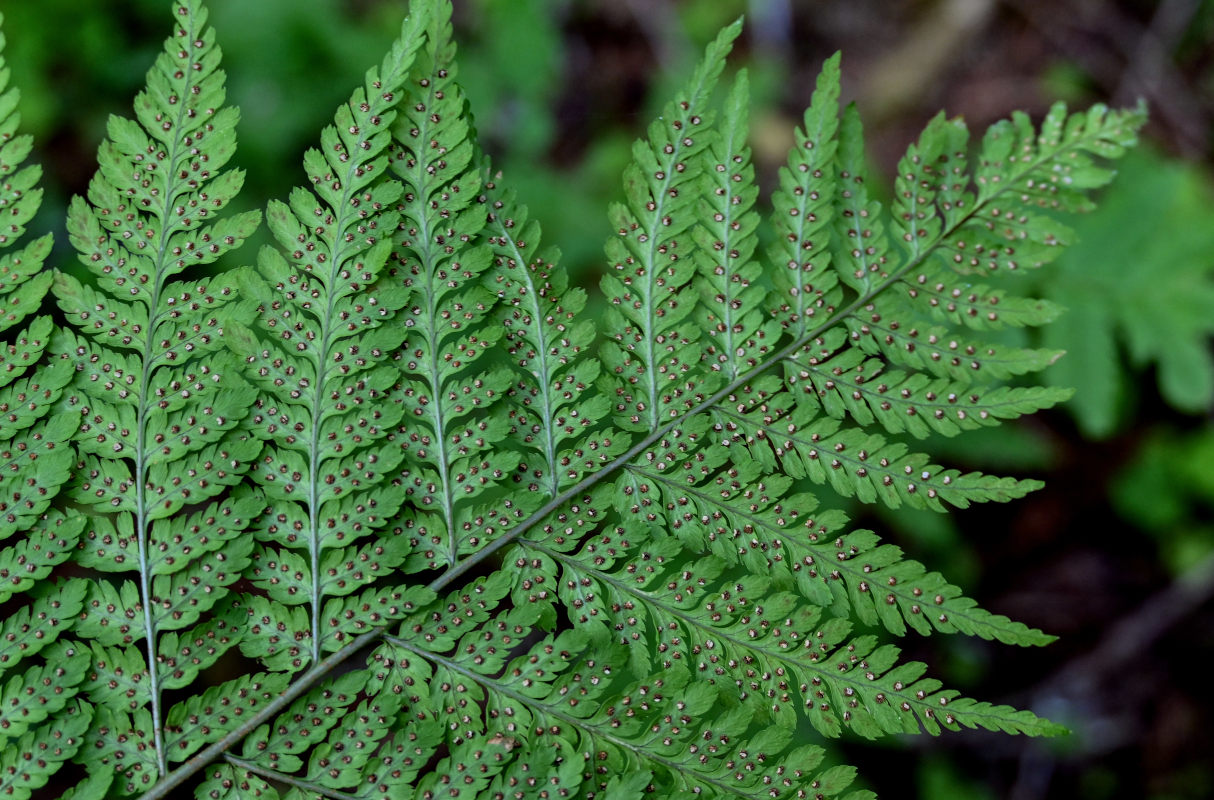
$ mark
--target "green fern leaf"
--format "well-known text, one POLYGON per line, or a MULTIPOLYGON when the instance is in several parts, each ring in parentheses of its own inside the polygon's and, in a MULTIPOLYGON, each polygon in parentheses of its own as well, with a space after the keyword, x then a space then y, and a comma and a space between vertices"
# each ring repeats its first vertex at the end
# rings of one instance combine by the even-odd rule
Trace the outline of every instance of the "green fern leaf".
POLYGON ((63 361, 76 365, 74 385, 63 401, 81 453, 71 493, 76 502, 93 508, 80 557, 81 563, 115 575, 115 580, 97 579, 90 589, 79 634, 93 638, 91 672, 85 684, 91 699, 102 707, 83 757, 92 768, 120 773, 126 794, 150 785, 220 729, 189 731, 189 746, 174 747, 166 737, 166 721, 181 712, 166 708, 164 693, 199 667, 183 668, 182 639, 195 638, 216 648, 197 663, 213 662, 237 637, 213 637, 215 620, 203 621, 247 563, 250 544, 242 534, 253 512, 246 496, 225 493, 240 483, 259 445, 235 430, 253 395, 221 351, 220 335, 235 292, 222 280, 173 280, 189 268, 212 263, 254 231, 261 216, 256 212, 220 217, 241 186, 241 171, 221 171, 234 151, 236 110, 223 107, 225 91, 213 32, 205 27, 206 12, 196 0, 173 6, 174 31, 135 102, 136 121, 112 117, 88 198, 74 198, 69 215, 69 234, 92 278, 89 282, 63 272, 55 277, 55 295, 61 310, 78 332, 60 331, 53 347, 63 361), (145 742, 136 755, 127 737, 145 742))
POLYGON ((243 676, 213 687, 175 706, 170 710, 164 726, 166 746, 173 752, 175 760, 184 760, 208 741, 206 737, 218 737, 238 727, 261 706, 269 702, 284 689, 288 681, 284 673, 255 676, 243 676), (205 737, 197 736, 200 730, 205 737))
POLYGON ((50 775, 75 756, 85 743, 84 733, 89 727, 92 716, 91 707, 74 701, 37 730, 27 732, 0 752, 0 792, 9 797, 25 800, 46 784, 50 775))
POLYGON ((284 772, 294 772, 304 766, 298 754, 327 739, 330 730, 339 725, 346 709, 358 702, 358 693, 366 682, 366 673, 348 673, 343 676, 320 686, 297 701, 271 725, 262 726, 245 740, 244 755, 247 760, 261 762, 266 768, 284 772))
POLYGON ((780 170, 780 186, 773 196, 773 224, 778 240, 768 257, 779 269, 773 270, 773 279, 778 293, 783 324, 800 336, 809 330, 839 281, 831 265, 830 235, 834 216, 835 175, 834 162, 837 149, 840 56, 836 55, 825 61, 801 128, 795 132, 795 146, 790 153, 787 165, 780 170))
POLYGON ((397 321, 407 295, 383 287, 381 277, 399 216, 391 209, 403 191, 397 182, 378 180, 387 171, 389 128, 427 23, 425 14, 413 14, 405 23, 400 37, 378 70, 374 69, 321 135, 322 150, 309 150, 303 159, 314 190, 295 189, 288 203, 271 202, 266 217, 281 250, 262 250, 257 271, 245 270, 238 276, 244 295, 256 301, 255 323, 234 325, 227 343, 245 364, 248 377, 260 390, 246 424, 266 445, 251 475, 267 499, 253 530, 258 542, 248 576, 268 597, 253 595, 245 599, 252 627, 240 648, 274 670, 299 671, 341 647, 350 636, 403 614, 421 596, 415 591, 407 599, 392 587, 367 589, 363 595, 349 596, 393 574, 410 553, 406 539, 383 537, 383 530, 404 499, 389 490, 402 456, 390 440, 402 413, 385 401, 398 373, 389 358, 402 337, 397 321))
POLYGON ((32 138, 18 133, 17 90, 8 86, 9 72, 3 58, 4 36, 0 34, 0 204, 6 220, 0 231, 0 332, 25 323, 25 329, 11 333, 0 352, 0 462, 4 466, 0 483, 0 541, 11 539, 15 534, 35 527, 62 538, 63 545, 36 535, 0 548, 0 569, 9 569, 27 555, 35 555, 33 574, 4 581, 0 594, 5 599, 25 589, 67 557, 78 528, 74 523, 64 526, 43 516, 67 476, 72 452, 63 444, 71 435, 71 424, 55 419, 45 420, 73 373, 65 364, 33 369, 42 360, 52 328, 51 318, 43 316, 26 321, 29 315, 38 310, 51 282, 51 273, 41 271, 52 244, 49 235, 12 249, 23 241, 26 226, 40 206, 42 191, 37 185, 42 173, 38 166, 21 166, 32 149, 32 138))
MULTIPOLYGON (((757 714, 775 719, 783 732, 803 718, 832 737, 845 725, 865 736, 976 727, 1043 735, 1060 730, 1028 713, 962 699, 871 636, 848 639, 848 616, 898 632, 961 631, 1020 644, 1043 643, 1050 637, 982 610, 939 577, 862 531, 825 539, 828 528, 847 524, 837 513, 811 519, 812 497, 787 494, 793 478, 804 476, 862 500, 935 507, 1018 497, 1035 484, 961 473, 931 465, 924 457, 859 427, 894 407, 819 403, 831 390, 794 393, 791 369, 839 360, 896 376, 900 413, 915 415, 914 391, 929 403, 964 390, 967 414, 929 416, 945 433, 1017 416, 1061 400, 1059 393, 995 388, 985 405, 970 383, 975 360, 992 380, 1043 367, 1054 355, 961 342, 949 348, 971 359, 963 365, 901 345, 921 335, 913 328, 883 341, 873 332, 876 300, 958 235, 997 193, 971 197, 963 163, 938 185, 911 169, 905 251, 884 238, 878 206, 863 193, 858 122, 850 112, 839 130, 845 145, 824 158, 840 180, 820 216, 836 223, 792 232, 794 247, 811 235, 840 243, 799 273, 838 264, 835 278, 825 269, 812 303, 781 307, 793 340, 776 349, 781 330, 748 310, 764 292, 751 265, 732 270, 729 255, 752 251, 748 160, 738 136, 746 89, 740 81, 731 96, 722 134, 707 132, 700 147, 667 141, 666 127, 706 120, 692 109, 719 68, 728 33, 714 45, 683 101, 636 151, 640 164, 626 180, 630 206, 614 211, 624 239, 608 247, 619 268, 634 267, 633 273, 604 283, 627 343, 603 354, 610 373, 599 382, 616 403, 616 425, 648 435, 596 475, 593 451, 603 441, 594 407, 573 426, 559 412, 586 400, 559 392, 563 370, 581 390, 594 368, 578 373, 582 334, 555 347, 540 318, 577 330, 576 310, 544 313, 553 268, 534 253, 539 233, 522 212, 506 214, 509 196, 488 185, 490 233, 500 275, 487 278, 505 302, 506 348, 528 375, 518 383, 515 435, 538 456, 539 469, 525 467, 529 490, 550 500, 511 532, 431 583, 445 586, 509 540, 518 545, 511 613, 492 615, 505 588, 498 574, 450 597, 444 608, 384 639, 369 690, 400 695, 419 718, 461 714, 445 738, 452 755, 437 772, 479 764, 467 796, 506 779, 483 761, 483 744, 545 731, 557 740, 534 741, 525 751, 568 782, 576 779, 535 752, 563 752, 563 735, 599 750, 617 769, 646 770, 657 787, 747 795, 746 787, 718 780, 710 764, 679 762, 627 735, 640 718, 605 735, 594 718, 549 706, 552 688, 594 661, 588 652, 625 644, 631 672, 644 681, 657 671, 682 690, 680 664, 708 678, 680 694, 687 724, 723 699, 733 709, 714 723, 742 737, 757 714), (711 212, 697 237, 709 316, 731 356, 750 356, 753 369, 722 368, 716 342, 705 345, 705 361, 732 380, 707 398, 718 379, 668 353, 690 352, 694 336, 678 334, 691 274, 654 256, 670 256, 683 229, 670 211, 688 188, 665 176, 691 172, 711 212), (525 678, 531 666, 502 669, 505 647, 484 643, 559 623, 558 599, 588 640, 569 632, 529 648, 539 681, 525 678), (559 444, 581 433, 576 467, 557 457, 559 444), (785 379, 759 374, 783 362, 785 379), (688 550, 715 554, 691 565, 688 550), (675 421, 663 424, 656 410, 665 405, 675 421)), ((941 119, 907 158, 908 166, 964 148, 963 130, 941 119)), ((1123 134, 1093 116, 1089 140, 1070 145, 1100 151, 1123 134)), ((823 107, 838 91, 826 77, 806 125, 825 129, 823 107)), ((629 690, 606 674, 595 683, 599 709, 629 690)), ((1034 316, 1023 303, 1015 324, 1042 322, 1050 309, 1034 316)), ((398 785, 431 786, 430 779, 410 770, 398 785)), ((790 298, 809 292, 809 283, 778 284, 790 298)), ((926 327, 928 346, 955 331, 926 327)), ((789 170, 785 206, 801 196, 789 170)), ((788 733, 776 733, 770 747, 784 751, 788 733)), ((1047 131, 1042 146, 1067 145, 1047 131)), ((830 771, 843 789, 850 771, 830 771)), ((886 420, 891 434, 908 429, 886 420)), ((989 315, 977 329, 999 323, 989 315)))
POLYGON ((705 154, 708 191, 701 191, 700 219, 705 221, 696 232, 698 271, 703 280, 701 292, 702 308, 701 325, 716 342, 708 345, 705 358, 730 381, 754 368, 779 338, 777 322, 763 322, 765 294, 760 263, 754 256, 760 219, 753 207, 758 193, 746 143, 749 96, 747 75, 741 72, 726 103, 718 137, 711 141, 705 154))
POLYGON ((56 641, 59 635, 68 629, 72 620, 81 610, 87 586, 83 581, 69 581, 49 588, 45 585, 31 593, 32 602, 10 614, 0 626, 0 667, 7 669, 24 658, 36 655, 56 641))
MULTIPOLYGON (((416 0, 398 39, 302 159, 310 183, 265 211, 274 243, 236 273, 202 272, 254 232, 258 213, 226 215, 244 175, 224 168, 235 151, 236 110, 226 108, 219 52, 199 0, 177 0, 174 32, 128 119, 111 118, 88 196, 72 201, 67 230, 86 272, 43 273, 49 238, 0 257, 0 329, 13 343, 0 352, 0 542, 1 599, 20 598, 0 631, 0 790, 27 798, 73 758, 85 776, 65 797, 174 796, 193 775, 196 798, 789 797, 868 799, 851 767, 831 763, 819 738, 983 729, 1048 737, 1062 730, 1030 712, 962 697, 890 643, 905 634, 961 633, 1018 645, 1044 645, 1051 636, 982 609, 950 582, 821 502, 817 494, 937 511, 1022 497, 1038 483, 959 471, 914 449, 915 440, 993 425, 1060 403, 1069 393, 1016 379, 1045 369, 1060 352, 1010 346, 1001 329, 1046 324, 1061 308, 1012 289, 1015 277, 1051 263, 1071 237, 1061 213, 1087 209, 1143 121, 1141 112, 1051 110, 1038 128, 1022 113, 992 127, 975 148, 962 121, 936 116, 899 164, 888 209, 870 194, 859 112, 840 108, 840 57, 827 59, 764 221, 748 143, 749 84, 744 71, 714 100, 740 20, 714 39, 689 83, 633 148, 601 284, 607 312, 594 320, 534 221, 482 155, 457 76, 448 0, 416 0), (87 577, 47 581, 72 552, 87 577), (67 327, 36 313, 51 286, 67 327), (266 672, 228 671, 244 655, 266 672)), ((0 248, 21 235, 37 204, 38 171, 13 167, 27 155, 0 63, 0 208, 11 210, 0 248)))
POLYGON ((553 265, 558 254, 539 252, 540 228, 517 203, 513 194, 491 179, 485 182, 488 243, 493 248, 496 270, 490 283, 502 304, 499 313, 507 349, 521 376, 509 392, 514 406, 509 414, 516 441, 537 453, 538 462, 520 461, 519 472, 527 475, 527 490, 551 497, 574 484, 596 466, 604 465, 627 448, 626 436, 604 437, 587 442, 586 433, 596 430, 610 409, 607 397, 593 390, 601 365, 583 355, 594 338, 594 325, 588 320, 573 321, 586 305, 586 291, 568 285, 568 277, 553 265))
POLYGON ((227 763, 211 764, 204 773, 204 778, 195 793, 195 797, 211 800, 246 800, 246 798, 258 798, 262 800, 278 800, 280 794, 264 780, 254 773, 227 763))
POLYGON ((20 674, 13 674, 0 689, 0 726, 8 737, 15 739, 62 709, 71 701, 89 666, 88 655, 70 644, 58 642, 45 649, 46 664, 31 667, 20 674))
POLYGON ((697 299, 690 285, 696 261, 691 243, 704 166, 701 155, 712 140, 710 96, 730 48, 741 29, 740 20, 719 34, 684 92, 664 110, 662 120, 651 124, 648 139, 633 146, 634 161, 625 174, 626 205, 614 205, 608 214, 618 236, 608 240, 607 256, 614 270, 603 277, 601 289, 612 305, 604 321, 615 342, 603 349, 604 391, 613 401, 615 425, 625 430, 649 432, 697 403, 715 386, 711 381, 690 379, 688 375, 694 364, 685 363, 686 354, 695 351, 696 330, 691 321, 697 299))
MULTIPOLYGON (((464 766, 479 759, 483 750, 470 751, 471 742, 527 730, 538 713, 542 719, 560 720, 557 730, 576 729, 580 738, 604 737, 592 720, 550 708, 543 702, 560 674, 571 667, 555 663, 539 669, 543 682, 523 680, 523 690, 503 683, 498 675, 503 647, 488 647, 488 655, 480 655, 482 645, 509 630, 523 636, 533 623, 556 616, 534 606, 553 601, 552 590, 537 589, 540 585, 558 586, 566 607, 578 613, 573 623, 602 633, 597 636, 604 645, 615 639, 632 647, 631 667, 642 677, 656 666, 645 657, 651 652, 670 654, 664 665, 669 671, 678 660, 699 660, 701 671, 713 664, 750 665, 751 674, 797 676, 802 697, 794 698, 787 685, 769 686, 717 665, 722 693, 744 702, 755 696, 764 703, 777 698, 770 712, 785 725, 795 724, 797 716, 791 709, 799 705, 809 709, 808 719, 825 734, 836 735, 843 721, 864 735, 921 730, 921 726, 932 732, 967 725, 1040 734, 1057 730, 1029 714, 956 699, 955 692, 942 691, 938 682, 922 678, 922 664, 896 664, 897 654, 893 648, 879 647, 871 636, 844 642, 847 626, 837 619, 809 643, 818 645, 802 660, 788 657, 789 642, 777 639, 765 647, 755 643, 756 627, 802 631, 808 620, 784 619, 799 603, 795 594, 770 593, 774 586, 758 582, 756 595, 774 608, 773 621, 759 624, 748 614, 732 631, 721 624, 724 618, 703 607, 694 596, 726 574, 723 584, 733 586, 721 595, 727 603, 743 591, 736 576, 729 575, 730 564, 760 543, 752 541, 749 548, 733 547, 733 559, 727 551, 692 570, 678 557, 686 546, 677 540, 653 539, 661 529, 668 529, 702 547, 729 537, 703 536, 705 520, 724 519, 724 533, 753 532, 762 528, 782 530, 796 514, 776 504, 789 482, 775 477, 770 498, 762 484, 751 483, 777 467, 828 482, 843 494, 858 493, 869 501, 883 495, 887 502, 936 501, 939 496, 961 506, 975 500, 1003 499, 1031 488, 1031 484, 958 474, 927 465, 923 456, 908 455, 900 444, 888 444, 880 437, 817 419, 817 392, 803 408, 776 383, 765 390, 738 383, 720 394, 721 404, 710 417, 692 417, 658 430, 657 389, 669 370, 681 380, 695 374, 693 368, 672 358, 662 361, 659 369, 656 344, 679 336, 670 327, 682 319, 680 287, 691 278, 678 267, 665 266, 656 279, 655 254, 669 255, 675 239, 661 240, 650 251, 651 236, 664 227, 678 227, 662 210, 678 206, 665 204, 679 196, 682 187, 669 188, 660 158, 674 155, 675 144, 663 142, 664 130, 655 128, 653 150, 641 146, 636 151, 644 169, 659 167, 653 172, 662 196, 646 195, 640 187, 648 180, 638 168, 628 180, 630 202, 637 213, 657 214, 656 223, 648 226, 622 209, 615 213, 626 239, 635 234, 636 243, 611 247, 619 267, 640 263, 635 276, 605 284, 609 297, 614 290, 615 305, 624 307, 616 321, 634 338, 618 355, 605 354, 606 362, 617 374, 636 364, 636 377, 627 380, 642 398, 634 407, 631 396, 617 411, 627 413, 623 426, 651 432, 652 449, 636 448, 609 466, 623 469, 616 482, 614 506, 624 512, 619 543, 597 534, 585 542, 586 558, 581 563, 564 551, 583 537, 559 504, 591 479, 583 480, 550 503, 555 518, 536 514, 521 527, 535 519, 551 540, 519 539, 522 550, 540 554, 536 558, 520 558, 514 563, 519 570, 515 601, 521 608, 495 620, 488 615, 504 587, 494 578, 479 584, 478 593, 485 593, 465 612, 458 609, 472 597, 461 592, 448 606, 451 622, 464 626, 478 623, 482 626, 458 640, 449 634, 436 635, 432 632, 453 630, 435 618, 411 626, 414 638, 389 636, 374 658, 380 665, 370 687, 407 693, 407 704, 420 716, 432 716, 446 709, 472 709, 484 704, 489 711, 481 721, 479 713, 464 714, 461 725, 452 728, 446 740, 453 753, 451 761, 440 764, 439 774, 456 763, 455 755, 469 757, 464 766), (873 478, 865 480, 838 477, 817 464, 819 442, 832 459, 844 451, 859 451, 858 462, 866 462, 868 450, 874 454, 873 478), (799 429, 785 414, 770 407, 772 399, 786 401, 800 423, 811 427, 802 443, 808 451, 795 460, 792 442, 773 440, 775 424, 784 415, 784 439, 799 429), (730 455, 717 434, 728 425, 733 432, 746 425, 755 433, 730 438, 750 449, 751 478, 739 474, 740 466, 729 466, 730 455), (679 580, 666 584, 675 599, 661 602, 648 581, 660 585, 666 559, 680 566, 679 580), (609 566, 630 550, 632 537, 643 545, 640 554, 616 575, 609 566), (693 497, 689 488, 714 479, 718 488, 727 477, 736 490, 705 489, 693 497), (737 500, 750 502, 750 516, 760 516, 771 506, 770 518, 738 522, 732 517, 747 513, 737 500), (505 733, 491 736, 493 721, 505 717, 513 720, 505 733), (416 691, 423 685, 436 685, 442 689, 439 697, 416 691), (815 662, 833 658, 843 660, 824 669, 815 662), (845 686, 841 680, 854 671, 860 680, 845 686), (731 393, 744 388, 753 396, 744 400, 731 393), (652 302, 659 289, 667 304, 652 302), (510 702, 508 708, 496 713, 497 704, 510 702), (473 667, 462 660, 474 653, 473 667), (913 475, 913 483, 905 482, 905 474, 913 475), (645 542, 661 545, 652 551, 645 542), (562 561, 563 575, 554 567, 562 561), (937 710, 952 703, 947 712, 937 710)), ((714 785, 712 772, 700 773, 694 765, 673 762, 632 742, 621 764, 627 768, 658 767, 654 774, 671 779, 671 789, 710 788, 745 795, 737 786, 714 785)), ((537 423, 522 432, 528 446, 540 440, 541 468, 535 476, 549 476, 543 485, 550 497, 559 492, 562 478, 554 478, 557 435, 542 432, 557 417, 552 406, 533 400, 523 403, 537 423)), ((839 288, 823 292, 823 308, 828 314, 841 305, 845 285, 862 296, 879 294, 891 277, 886 260, 879 257, 865 263, 852 274, 841 274, 839 288)), ((970 612, 966 628, 1018 642, 1041 641, 1044 637, 986 612, 974 612, 972 603, 949 593, 937 595, 940 606, 954 601, 960 613, 970 612)), ((493 240, 498 252, 498 265, 518 274, 530 260, 512 240, 517 238, 505 225, 497 204, 490 213, 491 224, 499 225, 493 240)), ((938 191, 943 211, 922 236, 912 232, 912 242, 920 238, 942 237, 946 228, 957 228, 969 217, 959 216, 953 209, 968 202, 963 190, 947 186, 938 191)), ((919 623, 923 610, 912 601, 891 615, 878 604, 851 601, 864 610, 860 615, 878 617, 891 629, 904 630, 904 615, 918 630, 931 630, 930 625, 919 623)), ((880 211, 858 189, 845 189, 838 219, 868 218, 880 211)), ((562 639, 563 647, 546 643, 532 648, 531 663, 544 663, 542 653, 560 652, 569 663, 578 664, 577 649, 584 646, 579 637, 569 634, 562 639)), ((715 679, 681 695, 693 712, 706 713, 718 696, 715 679)), ((909 578, 923 578, 931 589, 946 587, 937 576, 926 576, 914 562, 897 562, 895 552, 885 550, 895 568, 885 575, 894 586, 899 569, 909 578)), ((996 377, 1039 366, 1043 357, 1012 352, 1005 365, 995 358, 992 370, 996 377)), ((544 344, 543 334, 524 329, 506 339, 515 358, 523 347, 531 359, 544 344)), ((508 279, 507 289, 522 288, 516 297, 506 290, 500 293, 517 310, 528 289, 534 290, 536 276, 546 281, 545 273, 535 268, 521 278, 508 279)), ((717 41, 716 52, 698 74, 689 96, 696 100, 704 82, 719 69, 724 40, 717 41)), ((573 514, 593 518, 611 506, 603 491, 584 496, 579 493, 575 502, 600 511, 596 514, 579 508, 573 514)), ((766 564, 752 562, 746 565, 760 570, 784 559, 777 539, 770 548, 758 547, 766 564)), ((843 129, 849 143, 839 158, 854 160, 859 139, 855 124, 846 120, 843 129)), ((717 723, 744 733, 752 712, 742 705, 729 724, 718 718, 717 723)), ((891 347, 883 354, 902 368, 930 368, 916 359, 908 359, 891 347)), ((880 229, 861 228, 850 234, 859 242, 870 239, 883 248, 880 229)), ((478 778, 468 786, 469 796, 482 789, 490 768, 478 767, 478 778)), ((1015 398, 1024 410, 1049 403, 1053 398, 1015 398)), ((795 341, 771 363, 795 354, 811 341, 795 341)), ((526 315, 507 311, 505 321, 529 325, 526 315)), ((711 240, 712 229, 699 238, 706 251, 724 239, 711 240)), ((734 163, 727 145, 724 151, 707 151, 718 160, 734 163)), ((870 596, 873 588, 861 579, 851 591, 870 596)), ((532 369, 532 377, 546 377, 539 389, 552 384, 550 367, 547 373, 532 369)), ((937 630, 950 630, 947 612, 937 615, 937 630)), ((927 245, 921 253, 912 247, 909 257, 913 263, 932 251, 927 245)), ((835 351, 860 336, 836 336, 835 351)), ((607 741, 628 740, 627 726, 610 736, 607 741)), ((698 411, 716 403, 716 399, 684 407, 698 411)), ((604 692, 617 687, 618 680, 600 680, 604 692)), ((832 610, 846 612, 847 599, 835 600, 832 610)), ((615 388, 615 397, 624 398, 629 391, 622 383, 615 388)), ((524 227, 524 240, 533 241, 538 232, 524 227)), ((914 586, 908 596, 916 598, 923 594, 922 586, 914 586)), ((733 108, 742 106, 740 89, 734 93, 733 108)), ((504 675, 517 677, 527 672, 508 668, 504 675)), ((870 254, 862 250, 849 256, 863 261, 870 254)), ((845 166, 840 175, 846 182, 854 168, 845 166)), ((837 322, 846 325, 851 322, 849 309, 837 322)), ((849 253, 837 255, 838 263, 848 264, 849 253)), ((722 232, 728 238, 735 230, 728 222, 722 232)), ((689 379, 680 389, 696 389, 696 383, 689 379)), ((741 191, 736 205, 744 205, 746 194, 741 191)), ((685 336, 680 342, 680 350, 693 340, 685 336)), ((943 388, 957 387, 955 375, 943 388)), ((543 309, 536 304, 531 312, 536 318, 543 309)), ((739 330, 749 336, 746 323, 738 323, 739 330)), ((796 567, 815 564, 811 556, 796 567)), ((675 109, 689 112, 693 101, 685 101, 686 108, 675 109)), ((1004 412, 1008 417, 1020 413, 1014 408, 1004 412)), ((678 161, 664 166, 674 173, 678 161)), ((862 574, 870 574, 873 565, 865 565, 862 574)), ((730 608, 750 602, 746 596, 730 608)), ((525 370, 530 362, 525 357, 521 365, 525 370)), ((810 597, 820 597, 819 591, 810 591, 810 597)), ((567 356, 561 367, 575 360, 567 356)), ((418 786, 429 786, 424 776, 418 786)), ((593 521, 584 530, 595 530, 593 521)), ((743 274, 737 282, 749 282, 743 274)), ((836 572, 828 580, 840 580, 836 572)), ((676 124, 683 121, 673 112, 676 124)), ((836 461, 832 470, 844 466, 836 461)))
POLYGON ((493 353, 502 328, 491 324, 494 295, 485 285, 494 259, 490 247, 476 240, 485 232, 485 213, 479 202, 482 172, 456 76, 449 4, 434 4, 425 52, 412 77, 414 89, 393 130, 392 169, 405 188, 397 207, 401 220, 391 257, 390 282, 407 292, 406 311, 399 323, 407 333, 396 356, 402 375, 392 397, 404 412, 397 436, 405 460, 400 478, 412 506, 398 532, 407 536, 414 550, 404 568, 409 571, 447 567, 523 517, 533 507, 526 496, 503 495, 500 488, 520 464, 519 454, 496 446, 512 428, 503 403, 514 376, 487 356, 493 353))

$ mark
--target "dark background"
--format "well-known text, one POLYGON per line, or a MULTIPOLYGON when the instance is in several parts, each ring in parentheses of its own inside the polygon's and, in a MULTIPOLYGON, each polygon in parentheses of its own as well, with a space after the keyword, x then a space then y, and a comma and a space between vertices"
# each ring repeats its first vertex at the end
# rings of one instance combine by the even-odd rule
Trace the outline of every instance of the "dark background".
MULTIPOLYGON (((1214 432, 1209 415, 1214 388, 1209 339, 1214 327, 1214 199, 1209 182, 1214 106, 1214 1, 882 0, 456 0, 460 69, 483 141, 583 286, 597 285, 608 202, 619 197, 619 178, 633 140, 694 65, 703 44, 724 24, 745 13, 748 26, 729 65, 751 71, 753 153, 763 184, 770 188, 824 57, 842 49, 845 98, 861 108, 875 172, 889 177, 906 145, 939 109, 964 117, 975 133, 1019 107, 1038 120, 1052 102, 1129 104, 1144 97, 1152 110, 1143 150, 1127 161, 1099 211, 1075 225, 1083 241, 1033 285, 1072 311, 1037 342, 1070 351, 1045 379, 1079 388, 1072 403, 1027 421, 927 445, 949 464, 1044 479, 1048 487, 1015 504, 941 514, 851 512, 957 583, 986 607, 1061 636, 1060 642, 1031 652, 958 637, 903 640, 908 655, 930 661, 935 675, 972 696, 1025 706, 1072 727, 1072 737, 1043 742, 984 734, 906 737, 875 745, 845 739, 837 746, 885 798, 1204 798, 1214 796, 1214 692, 1206 677, 1214 660, 1214 432)), ((248 171, 245 206, 284 195, 301 180, 300 154, 399 30, 402 0, 211 0, 212 20, 225 53, 230 98, 243 112, 237 162, 248 171)), ((57 265, 72 263, 60 223, 68 196, 85 191, 108 114, 127 113, 168 27, 164 0, 1 0, 14 83, 23 89, 23 130, 35 134, 49 196, 35 228, 58 233, 57 265)), ((254 244, 237 256, 252 261, 254 244)))

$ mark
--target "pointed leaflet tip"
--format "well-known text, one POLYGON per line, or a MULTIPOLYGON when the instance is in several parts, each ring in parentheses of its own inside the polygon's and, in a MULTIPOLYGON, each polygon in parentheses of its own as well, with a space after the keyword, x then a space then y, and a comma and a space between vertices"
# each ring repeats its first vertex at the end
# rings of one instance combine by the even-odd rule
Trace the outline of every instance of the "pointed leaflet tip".
POLYGON ((714 41, 706 47, 704 56, 687 87, 685 100, 693 105, 698 104, 702 98, 711 92, 723 68, 725 60, 731 51, 734 42, 741 33, 743 19, 740 17, 731 24, 720 31, 714 41))
MULTIPOLYGON (((393 43, 380 68, 380 72, 386 83, 399 83, 399 75, 406 73, 411 69, 416 54, 429 29, 431 19, 437 15, 433 12, 437 0, 414 0, 410 3, 408 15, 403 19, 399 36, 393 43)), ((449 16, 450 12, 449 7, 445 13, 449 16)))
POLYGON ((725 114, 728 121, 724 127, 729 128, 733 127, 746 128, 749 105, 749 77, 747 69, 743 68, 738 71, 726 102, 725 114))
POLYGON ((719 60, 723 62, 731 51, 735 41, 741 33, 743 26, 743 17, 739 16, 734 22, 722 29, 706 51, 706 61, 719 60))

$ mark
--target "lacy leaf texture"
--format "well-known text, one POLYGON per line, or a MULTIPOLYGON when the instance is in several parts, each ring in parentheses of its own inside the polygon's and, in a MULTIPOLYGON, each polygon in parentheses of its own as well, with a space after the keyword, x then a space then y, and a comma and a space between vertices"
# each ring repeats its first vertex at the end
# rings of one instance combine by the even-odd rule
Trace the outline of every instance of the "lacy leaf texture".
POLYGON ((765 219, 748 150, 746 73, 716 90, 740 22, 719 34, 688 84, 635 145, 606 249, 605 310, 594 310, 480 150, 459 83, 447 0, 416 0, 396 42, 303 157, 305 185, 264 209, 273 245, 229 256, 263 222, 261 212, 231 213, 244 174, 230 167, 239 112, 226 104, 220 51, 200 0, 172 5, 172 31, 128 117, 111 117, 87 196, 72 200, 65 230, 80 264, 45 269, 52 239, 23 236, 42 196, 29 138, 18 134, 17 96, 0 61, 0 603, 0 794, 6 797, 384 798, 866 797, 851 768, 833 762, 826 739, 979 728, 1044 736, 1060 729, 1031 713, 962 697, 898 654, 899 636, 960 633, 1015 645, 1044 645, 1051 636, 982 609, 955 586, 816 499, 821 493, 934 511, 1020 497, 1037 484, 937 466, 914 443, 1022 416, 1069 396, 1015 377, 1043 370, 1059 353, 1013 347, 998 329, 1048 323, 1060 309, 1007 288, 1055 258, 1070 237, 1061 213, 1083 210, 1143 121, 1143 111, 1052 109, 1038 127, 1017 113, 972 145, 961 120, 935 117, 901 162, 888 206, 869 193, 859 115, 839 106, 839 57, 826 61, 765 219))

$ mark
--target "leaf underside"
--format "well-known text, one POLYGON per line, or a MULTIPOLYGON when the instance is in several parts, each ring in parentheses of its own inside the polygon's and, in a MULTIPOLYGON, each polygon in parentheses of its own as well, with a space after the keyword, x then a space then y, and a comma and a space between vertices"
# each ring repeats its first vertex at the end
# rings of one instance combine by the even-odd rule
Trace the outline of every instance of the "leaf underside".
POLYGON ((983 609, 957 587, 821 501, 823 494, 931 511, 1020 498, 1038 484, 936 465, 919 440, 999 424, 1064 401, 1070 393, 1030 382, 1060 354, 1006 345, 1000 329, 1048 324, 1060 308, 1014 291, 1016 277, 1048 266, 1072 237, 1061 216, 1086 209, 1143 122, 1143 111, 1051 109, 1038 126, 1016 113, 973 145, 961 120, 935 117, 901 161, 888 208, 869 196, 859 113, 839 106, 840 57, 827 59, 764 218, 747 140, 749 97, 745 71, 716 93, 741 21, 720 32, 687 85, 634 146, 595 309, 479 148, 458 77, 448 1, 415 0, 398 39, 302 158, 308 183, 264 212, 274 242, 235 271, 212 268, 258 228, 261 213, 228 213, 244 175, 231 168, 238 111, 226 105, 220 54, 200 0, 178 0, 171 34, 128 118, 112 117, 87 196, 73 200, 66 230, 84 269, 44 271, 51 240, 21 238, 41 196, 0 60, 0 206, 13 210, 0 234, 0 334, 8 338, 0 380, 5 487, 0 532, 4 600, 16 599, 0 645, 4 792, 28 798, 65 765, 79 783, 65 797, 231 798, 864 797, 852 768, 832 764, 820 738, 982 729, 1044 736, 1062 729, 1030 712, 962 697, 890 642, 908 634, 961 633, 1014 645, 1045 645, 1052 636, 983 609), (38 304, 50 290, 68 325, 58 329, 38 304))

